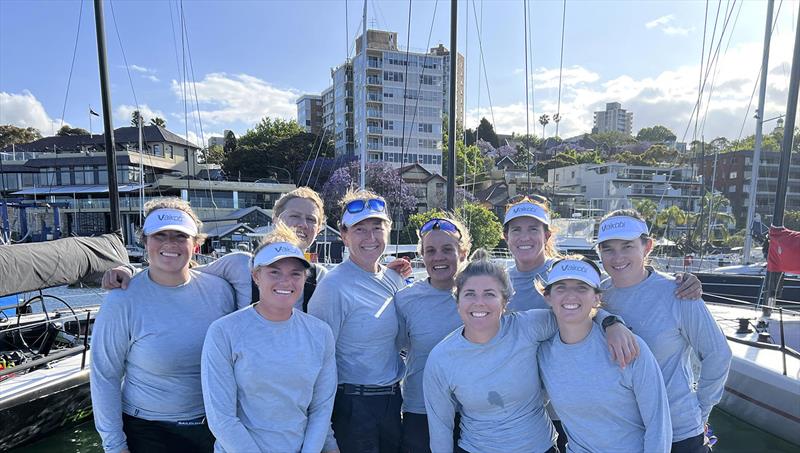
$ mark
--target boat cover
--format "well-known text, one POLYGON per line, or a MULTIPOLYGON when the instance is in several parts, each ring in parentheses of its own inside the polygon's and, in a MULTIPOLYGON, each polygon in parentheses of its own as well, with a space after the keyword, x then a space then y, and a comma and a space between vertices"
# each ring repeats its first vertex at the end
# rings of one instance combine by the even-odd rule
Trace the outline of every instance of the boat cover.
POLYGON ((111 233, 93 237, 72 237, 44 242, 0 246, 0 296, 15 294, 84 281, 95 281, 107 270, 123 264, 128 264, 127 254, 121 235, 111 233))
POLYGON ((800 232, 790 230, 784 227, 771 227, 769 231, 769 247, 767 267, 768 271, 773 272, 779 272, 795 274, 800 274, 800 232))

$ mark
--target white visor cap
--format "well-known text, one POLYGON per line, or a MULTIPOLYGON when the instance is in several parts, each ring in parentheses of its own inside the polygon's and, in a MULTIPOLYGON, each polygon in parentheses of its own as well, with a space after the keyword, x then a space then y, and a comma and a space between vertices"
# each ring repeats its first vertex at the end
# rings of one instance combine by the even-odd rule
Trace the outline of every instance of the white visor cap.
POLYGON ((276 242, 263 247, 257 252, 252 261, 251 269, 254 270, 262 266, 267 266, 285 258, 295 258, 300 259, 305 268, 309 268, 311 265, 305 257, 303 251, 293 244, 286 242, 276 242))
POLYGON ((581 281, 596 289, 600 289, 600 275, 597 270, 590 264, 584 261, 580 260, 564 259, 566 260, 557 261, 550 270, 546 281, 547 287, 559 281, 572 279, 581 281))
POLYGON ((523 202, 514 205, 508 209, 505 215, 503 225, 507 224, 512 220, 519 217, 530 217, 540 221, 546 225, 550 225, 550 216, 542 207, 536 204, 528 202, 523 202))
POLYGON ((198 235, 197 225, 194 219, 187 213, 179 209, 161 208, 153 211, 146 217, 142 230, 144 235, 149 235, 166 230, 171 230, 181 232, 193 237, 198 235))
POLYGON ((649 229, 646 223, 636 218, 627 216, 614 216, 606 219, 600 224, 597 242, 598 244, 608 240, 616 239, 621 240, 632 240, 640 237, 640 236, 649 234, 649 229))

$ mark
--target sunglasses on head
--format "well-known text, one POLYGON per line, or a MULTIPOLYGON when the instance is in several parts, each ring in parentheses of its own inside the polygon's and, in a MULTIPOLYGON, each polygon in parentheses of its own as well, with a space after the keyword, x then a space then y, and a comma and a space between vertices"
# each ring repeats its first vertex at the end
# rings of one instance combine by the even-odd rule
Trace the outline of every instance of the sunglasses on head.
POLYGON ((543 204, 547 204, 550 202, 546 197, 538 195, 533 194, 529 195, 517 195, 513 197, 509 198, 508 203, 511 204, 516 204, 525 201, 542 203, 543 204))
POLYGON ((439 230, 447 232, 456 233, 460 236, 461 232, 455 224, 445 219, 434 218, 423 224, 419 231, 420 236, 433 230, 439 230))
POLYGON ((357 199, 359 200, 354 200, 346 204, 345 208, 348 213, 355 214, 361 212, 367 209, 371 211, 384 212, 386 209, 386 204, 384 200, 378 199, 357 199))

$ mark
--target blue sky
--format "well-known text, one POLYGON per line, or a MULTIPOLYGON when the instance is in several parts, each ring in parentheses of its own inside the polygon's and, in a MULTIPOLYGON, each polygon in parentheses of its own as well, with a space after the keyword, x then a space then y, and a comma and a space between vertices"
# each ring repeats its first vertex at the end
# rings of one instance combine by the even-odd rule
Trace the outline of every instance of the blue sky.
MULTIPOLYGON (((239 135, 265 115, 295 118, 295 97, 304 93, 318 93, 330 84, 330 68, 341 63, 360 29, 363 1, 186 1, 182 4, 195 84, 187 87, 192 95, 196 89, 204 138, 232 128, 239 135)), ((664 123, 682 137, 696 101, 706 3, 699 1, 567 1, 560 135, 567 136, 590 130, 593 112, 616 100, 634 113, 634 129, 664 123)), ((35 127, 48 135, 64 123, 89 129, 88 105, 99 111, 100 101, 92 1, 35 1, 0 0, 0 123, 35 127), (65 108, 64 102, 81 6, 82 12, 75 64, 65 108)), ((182 3, 175 0, 119 0, 104 3, 115 126, 126 125, 136 104, 116 33, 120 34, 135 95, 146 119, 158 114, 166 119, 169 129, 199 142, 201 133, 193 103, 185 105, 180 81, 183 62, 179 17, 182 3), (184 125, 184 110, 189 112, 189 128, 184 125)), ((466 101, 468 126, 483 116, 495 121, 498 132, 525 132, 525 75, 522 1, 459 1, 459 51, 467 57, 466 101), (480 53, 475 16, 482 22, 482 43, 492 103, 490 108, 485 77, 478 87, 480 53)), ((710 102, 703 100, 704 135, 707 140, 721 135, 737 139, 744 120, 744 135, 751 134, 755 123, 745 115, 760 63, 766 3, 758 1, 708 1, 707 48, 711 40, 713 24, 719 8, 715 47, 728 9, 733 11, 723 39, 710 102)), ((538 136, 543 132, 535 118, 558 111, 558 80, 562 1, 531 2, 533 61, 529 70, 534 96, 530 127, 538 136)), ((782 1, 772 45, 767 116, 784 113, 798 1, 782 1)), ((449 1, 413 0, 409 48, 419 51, 442 42, 449 47, 449 1)), ((408 2, 368 0, 368 27, 396 31, 403 48, 408 38, 408 2)), ((95 118, 92 128, 99 131, 102 123, 95 118)), ((555 132, 552 123, 544 133, 549 136, 555 132)))

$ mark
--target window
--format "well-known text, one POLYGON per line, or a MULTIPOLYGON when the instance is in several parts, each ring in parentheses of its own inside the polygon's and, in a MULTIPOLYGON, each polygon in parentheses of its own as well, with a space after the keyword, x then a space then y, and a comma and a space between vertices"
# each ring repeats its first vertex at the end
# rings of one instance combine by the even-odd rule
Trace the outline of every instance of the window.
POLYGON ((736 185, 730 185, 727 191, 731 193, 736 192, 736 185))
POLYGON ((163 155, 161 145, 159 144, 154 144, 153 147, 153 155, 156 156, 161 156, 163 155))
POLYGON ((394 130, 394 126, 393 121, 389 120, 385 120, 384 123, 384 129, 387 130, 394 130))
POLYGON ((418 128, 419 132, 426 133, 432 133, 433 131, 433 125, 429 123, 419 123, 418 128))
POLYGON ((385 71, 384 74, 384 80, 389 81, 399 82, 403 82, 404 80, 404 76, 402 72, 389 71, 385 71))
POLYGON ((738 175, 738 172, 736 171, 731 171, 729 175, 729 179, 736 179, 738 175))

